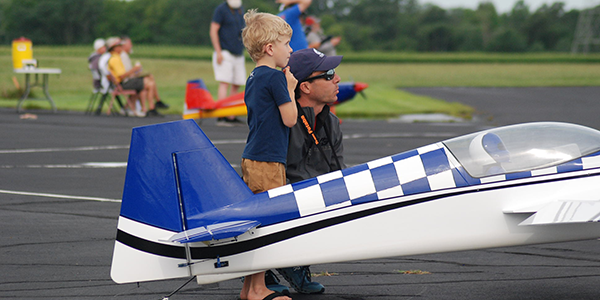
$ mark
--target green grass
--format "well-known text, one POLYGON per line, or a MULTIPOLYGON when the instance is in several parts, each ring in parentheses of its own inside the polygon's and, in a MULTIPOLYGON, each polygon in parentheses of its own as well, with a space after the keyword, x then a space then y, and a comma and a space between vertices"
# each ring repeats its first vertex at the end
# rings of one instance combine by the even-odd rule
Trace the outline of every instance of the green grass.
MULTIPOLYGON (((406 87, 433 87, 437 86, 460 87, 600 86, 600 56, 573 56, 569 54, 492 54, 470 53, 437 54, 393 53, 349 53, 337 70, 343 81, 361 81, 369 84, 369 88, 365 90, 366 100, 359 96, 355 99, 338 107, 337 112, 342 118, 354 117, 381 118, 413 113, 444 113, 468 118, 473 111, 470 107, 457 103, 452 103, 411 94, 400 89, 406 87), (360 54, 373 61, 378 57, 387 57, 393 62, 358 62, 360 54), (519 59, 524 63, 510 62, 519 59), (576 57, 569 61, 568 57, 576 57)), ((172 106, 166 113, 181 114, 185 97, 185 88, 188 80, 202 78, 215 98, 217 85, 214 79, 210 58, 211 49, 182 46, 135 46, 132 60, 141 60, 145 71, 152 73, 156 79, 161 98, 172 106)), ((50 92, 59 109, 84 111, 91 92, 91 76, 87 66, 87 59, 92 47, 76 46, 33 46, 33 52, 41 67, 62 68, 62 75, 50 75, 50 92)), ((24 75, 13 74, 11 51, 9 47, 0 48, 0 80, 0 107, 16 107, 17 98, 6 98, 15 91, 12 78, 16 77, 20 84, 24 85, 24 75)), ((27 101, 25 107, 49 108, 47 102, 27 101)), ((246 67, 248 72, 254 67, 249 59, 246 67)), ((38 96, 42 94, 40 89, 34 89, 38 96)))

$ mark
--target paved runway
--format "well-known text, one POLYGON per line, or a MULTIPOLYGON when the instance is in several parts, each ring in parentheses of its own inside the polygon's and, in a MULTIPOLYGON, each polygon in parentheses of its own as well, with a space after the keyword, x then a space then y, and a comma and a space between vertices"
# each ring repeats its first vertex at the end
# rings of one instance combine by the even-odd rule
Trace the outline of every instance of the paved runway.
MULTIPOLYGON (((185 283, 185 279, 133 284, 117 285, 110 279, 109 272, 127 160, 131 128, 154 123, 178 120, 177 116, 158 118, 91 117, 69 112, 37 112, 38 120, 20 119, 14 109, 0 109, 0 225, 2 229, 0 244, 0 299, 161 299, 185 283)), ((600 242, 596 240, 576 242, 404 257, 312 266, 313 273, 332 275, 313 278, 326 286, 326 294, 315 296, 293 294, 294 299, 344 300, 383 299, 600 299, 600 242), (420 270, 429 274, 403 274, 410 270, 420 270)), ((405 123, 381 121, 344 120, 342 127, 345 135, 346 162, 352 165, 489 127, 529 121, 547 120, 568 121, 600 129, 600 120, 594 116, 600 109, 600 102, 595 100, 600 88, 552 88, 512 89, 428 88, 408 91, 451 101, 459 101, 475 107, 480 113, 474 122, 458 123, 405 123)), ((200 126, 229 161, 238 170, 247 131, 246 127, 218 128, 213 120, 206 120, 200 126)), ((242 283, 236 279, 200 287, 193 281, 169 299, 236 299, 242 283)))

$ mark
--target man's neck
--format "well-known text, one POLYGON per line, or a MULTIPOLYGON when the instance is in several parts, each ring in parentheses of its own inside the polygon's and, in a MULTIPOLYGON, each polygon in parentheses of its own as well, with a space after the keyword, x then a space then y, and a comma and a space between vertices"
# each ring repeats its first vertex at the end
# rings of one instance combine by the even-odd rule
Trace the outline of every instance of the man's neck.
POLYGON ((314 103, 308 100, 301 97, 301 98, 297 100, 301 107, 312 107, 315 115, 316 116, 321 113, 325 105, 326 104, 318 103, 314 103))

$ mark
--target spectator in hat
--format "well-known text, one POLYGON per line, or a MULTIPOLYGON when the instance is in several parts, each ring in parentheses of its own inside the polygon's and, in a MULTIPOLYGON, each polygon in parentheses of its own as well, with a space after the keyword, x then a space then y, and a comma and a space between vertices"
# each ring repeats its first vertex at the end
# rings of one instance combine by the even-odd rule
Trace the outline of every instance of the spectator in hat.
POLYGON ((94 51, 88 58, 89 68, 92 73, 94 91, 100 91, 101 87, 101 77, 99 67, 99 62, 100 58, 106 51, 106 43, 104 39, 100 38, 95 40, 93 45, 94 51))
MULTIPOLYGON (((345 168, 343 156, 342 132, 340 126, 340 121, 329 109, 329 104, 336 102, 339 91, 338 85, 341 78, 335 73, 335 69, 340 63, 343 56, 327 56, 315 49, 308 48, 293 52, 287 65, 298 80, 294 93, 298 109, 298 118, 295 124, 290 130, 286 164, 286 176, 290 183, 294 183, 320 175, 345 168)), ((325 289, 323 285, 311 280, 309 265, 296 267, 276 269, 290 284, 297 292, 305 294, 316 294, 323 293, 325 289)), ((273 285, 281 286, 278 281, 274 283, 269 279, 274 276, 267 273, 266 281, 269 288, 273 285)), ((280 292, 286 292, 280 288, 280 292)))
MULTIPOLYGON (((130 77, 136 72, 140 70, 142 66, 135 66, 128 71, 126 71, 120 55, 123 50, 123 44, 120 38, 116 37, 108 39, 107 44, 108 50, 111 55, 108 61, 108 70, 119 84, 120 83, 123 89, 132 90, 136 90, 141 102, 142 109, 141 111, 144 116, 162 116, 156 110, 153 96, 154 82, 147 77, 130 77)), ((132 105, 130 101, 128 105, 132 105)))

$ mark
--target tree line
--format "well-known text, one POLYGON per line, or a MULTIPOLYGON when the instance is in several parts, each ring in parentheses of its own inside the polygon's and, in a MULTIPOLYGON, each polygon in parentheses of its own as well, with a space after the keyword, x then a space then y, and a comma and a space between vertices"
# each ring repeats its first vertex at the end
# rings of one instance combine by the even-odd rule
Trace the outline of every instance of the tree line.
MULTIPOLYGON (((481 2, 476 9, 443 9, 434 5, 421 5, 418 0, 314 0, 307 13, 318 16, 326 34, 342 36, 342 42, 338 47, 338 51, 427 51, 440 52, 463 51, 514 52, 539 51, 570 51, 580 11, 576 10, 565 11, 564 3, 545 4, 534 11, 523 1, 517 1, 511 11, 499 14, 492 2, 481 2)), ((98 37, 128 35, 137 44, 196 45, 210 47, 209 28, 214 8, 224 0, 0 0, 0 43, 8 45, 13 39, 24 36, 32 40, 34 44, 59 45, 71 45, 90 44, 98 37)), ((278 13, 278 5, 274 0, 242 0, 245 9, 256 8, 263 12, 278 13)))

